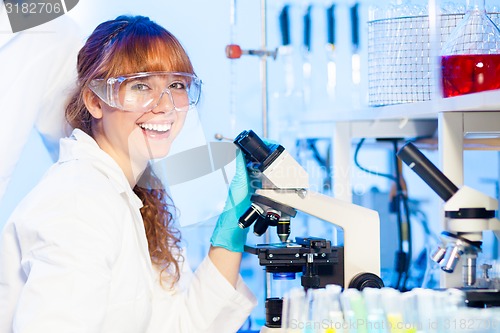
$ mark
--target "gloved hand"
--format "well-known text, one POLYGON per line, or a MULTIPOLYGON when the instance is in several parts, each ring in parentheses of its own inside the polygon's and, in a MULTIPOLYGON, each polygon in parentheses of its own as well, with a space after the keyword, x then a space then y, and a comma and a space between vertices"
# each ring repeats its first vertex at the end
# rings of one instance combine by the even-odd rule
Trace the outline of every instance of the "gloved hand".
POLYGON ((251 206, 250 196, 256 190, 250 186, 250 182, 246 167, 246 163, 242 151, 237 150, 236 157, 236 172, 230 186, 223 213, 219 217, 210 241, 213 246, 226 248, 227 250, 235 252, 243 252, 249 228, 241 229, 238 225, 238 218, 251 206))

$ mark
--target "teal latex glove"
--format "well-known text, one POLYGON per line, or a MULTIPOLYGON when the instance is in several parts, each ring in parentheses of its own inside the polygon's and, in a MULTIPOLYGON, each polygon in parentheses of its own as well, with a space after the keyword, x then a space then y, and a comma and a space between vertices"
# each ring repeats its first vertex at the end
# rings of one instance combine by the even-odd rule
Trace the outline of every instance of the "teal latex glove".
POLYGON ((226 248, 227 250, 235 252, 243 252, 249 228, 241 229, 238 225, 238 218, 251 206, 250 196, 256 190, 250 187, 250 180, 246 168, 246 162, 242 152, 238 150, 236 156, 236 170, 235 175, 231 183, 228 194, 223 213, 219 217, 210 241, 213 246, 226 248))

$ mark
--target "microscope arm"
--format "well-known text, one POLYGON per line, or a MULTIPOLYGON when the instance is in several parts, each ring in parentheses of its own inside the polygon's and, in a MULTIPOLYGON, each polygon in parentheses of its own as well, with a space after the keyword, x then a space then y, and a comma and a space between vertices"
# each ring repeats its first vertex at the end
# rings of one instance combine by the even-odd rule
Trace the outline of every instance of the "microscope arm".
POLYGON ((304 192, 293 190, 258 189, 256 193, 280 203, 336 225, 342 228, 344 232, 344 259, 345 269, 344 280, 346 287, 358 273, 372 273, 380 277, 380 222, 378 212, 315 192, 311 191, 304 192))

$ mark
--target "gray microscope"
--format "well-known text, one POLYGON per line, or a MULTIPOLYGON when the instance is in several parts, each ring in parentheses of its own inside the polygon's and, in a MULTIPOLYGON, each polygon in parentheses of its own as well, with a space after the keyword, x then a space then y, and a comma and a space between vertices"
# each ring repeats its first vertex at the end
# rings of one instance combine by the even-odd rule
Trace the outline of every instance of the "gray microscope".
MULTIPOLYGON (((309 190, 308 174, 296 160, 279 144, 266 144, 251 130, 240 133, 234 141, 244 154, 249 172, 253 177, 252 183, 257 190, 251 197, 251 205, 239 220, 239 227, 248 228, 253 224, 254 233, 259 236, 265 233, 269 226, 276 228, 280 243, 258 244, 254 246, 245 246, 245 251, 258 256, 260 265, 265 267, 268 273, 302 272, 301 285, 305 288, 321 288, 328 284, 336 284, 346 288, 356 288, 360 290, 367 287, 381 288, 384 284, 380 278, 380 222, 378 213, 373 210, 340 200, 309 190), (344 238, 342 246, 332 246, 330 240, 311 236, 298 237, 293 241, 289 239, 292 218, 296 216, 298 210, 343 228, 344 238)), ((279 323, 274 323, 270 320, 266 320, 269 327, 278 327, 279 323)), ((279 315, 279 308, 275 313, 274 321, 279 315)), ((266 312, 274 312, 267 308, 268 303, 266 300, 266 312)))

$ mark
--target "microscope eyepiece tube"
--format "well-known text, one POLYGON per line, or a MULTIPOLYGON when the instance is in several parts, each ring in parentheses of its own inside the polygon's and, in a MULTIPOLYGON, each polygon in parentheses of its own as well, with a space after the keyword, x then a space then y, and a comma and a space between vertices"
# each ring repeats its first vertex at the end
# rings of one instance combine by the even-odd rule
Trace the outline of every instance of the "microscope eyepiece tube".
POLYGON ((410 142, 408 142, 398 151, 397 156, 406 164, 440 197, 446 202, 458 191, 458 188, 423 154, 410 142))
POLYGON ((267 145, 251 130, 247 131, 244 131, 239 134, 234 141, 234 142, 246 155, 250 157, 256 162, 263 163, 269 155, 270 155, 271 151, 267 145))

